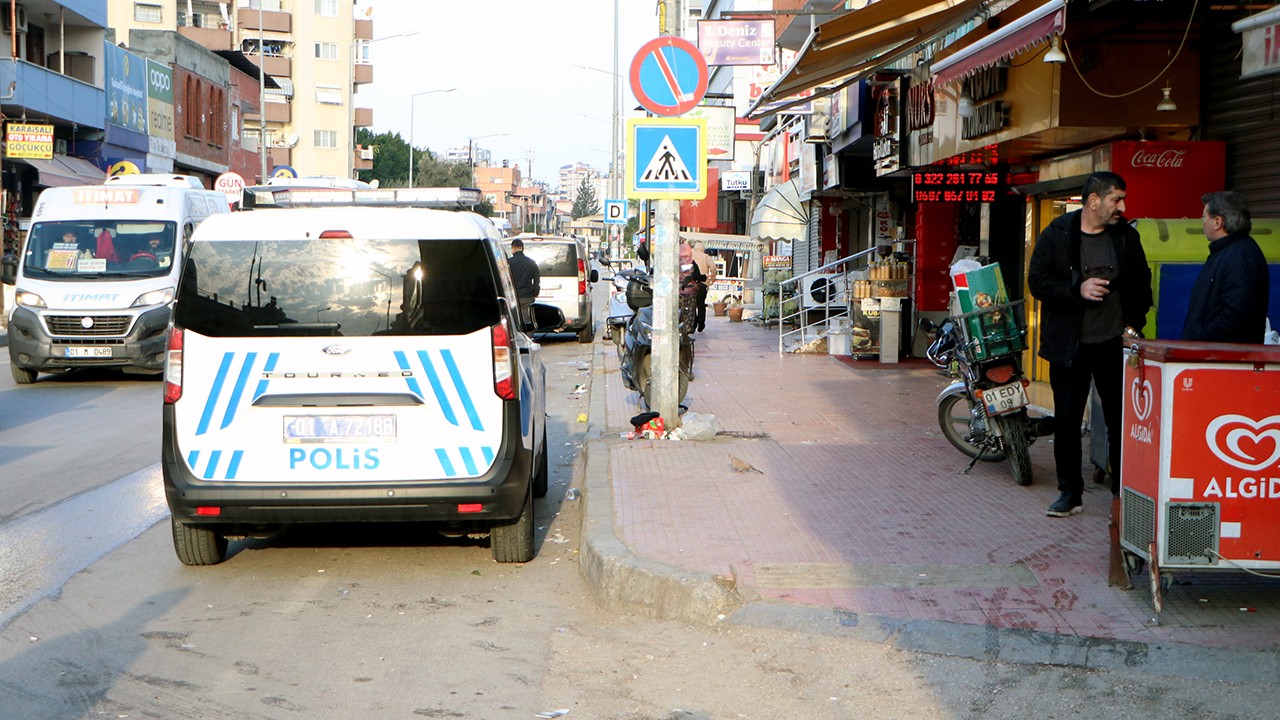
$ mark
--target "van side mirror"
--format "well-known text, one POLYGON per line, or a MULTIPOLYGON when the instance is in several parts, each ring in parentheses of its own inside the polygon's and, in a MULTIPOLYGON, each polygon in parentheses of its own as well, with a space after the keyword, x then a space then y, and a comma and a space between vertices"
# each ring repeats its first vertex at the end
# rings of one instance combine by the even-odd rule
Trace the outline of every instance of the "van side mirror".
POLYGON ((8 254, 0 258, 0 282, 6 285, 14 285, 16 282, 18 262, 18 258, 16 254, 8 254))
POLYGON ((530 308, 532 312, 532 327, 527 331, 539 333, 550 332, 563 326, 565 322, 563 312, 555 306, 539 303, 534 303, 530 308))
POLYGON ((594 284, 599 281, 599 274, 598 270, 593 268, 590 272, 589 277, 589 281, 594 284))

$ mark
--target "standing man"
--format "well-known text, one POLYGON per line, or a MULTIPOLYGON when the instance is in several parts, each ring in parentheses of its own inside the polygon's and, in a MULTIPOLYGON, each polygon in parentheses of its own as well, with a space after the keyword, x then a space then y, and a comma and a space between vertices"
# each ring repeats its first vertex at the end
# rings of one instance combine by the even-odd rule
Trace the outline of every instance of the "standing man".
MULTIPOLYGON (((1065 517, 1082 512, 1083 479, 1080 428, 1092 380, 1101 399, 1107 428, 1121 428, 1124 338, 1137 337, 1152 303, 1151 275, 1137 231, 1123 221, 1127 186, 1118 174, 1098 171, 1088 177, 1082 190, 1082 208, 1055 219, 1039 236, 1029 264, 1028 289, 1041 302, 1041 338, 1039 356, 1049 361, 1056 420, 1054 456, 1060 497, 1045 511, 1050 517, 1065 517)), ((1121 442, 1110 442, 1108 452, 1112 495, 1118 497, 1121 442)))
POLYGON ((706 304, 709 288, 715 281, 717 274, 717 270, 714 259, 704 251, 704 242, 698 241, 693 244, 693 261, 705 278, 700 284, 697 295, 696 330, 700 332, 705 330, 706 304))
POLYGON ((518 238, 511 241, 512 254, 508 261, 516 291, 521 321, 527 325, 532 322, 531 306, 540 292, 540 271, 537 262, 525 255, 523 241, 518 238))
POLYGON ((1260 344, 1264 341, 1270 290, 1267 262, 1257 243, 1249 234, 1251 230, 1251 214, 1243 198, 1238 192, 1210 192, 1201 198, 1204 204, 1202 223, 1205 235, 1209 242, 1209 255, 1193 286, 1182 335, 1184 340, 1260 344))

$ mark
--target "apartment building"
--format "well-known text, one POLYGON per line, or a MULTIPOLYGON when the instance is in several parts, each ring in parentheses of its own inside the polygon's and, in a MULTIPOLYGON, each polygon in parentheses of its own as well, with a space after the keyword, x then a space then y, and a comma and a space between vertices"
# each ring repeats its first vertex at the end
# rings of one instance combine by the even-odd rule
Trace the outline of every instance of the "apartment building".
POLYGON ((526 219, 524 205, 513 202, 514 195, 522 184, 522 175, 518 164, 513 166, 504 161, 504 165, 500 167, 476 166, 473 171, 475 176, 475 186, 482 192, 483 196, 493 207, 493 216, 505 218, 510 221, 514 232, 519 232, 523 229, 526 219))
POLYGON ((215 52, 237 51, 267 73, 259 87, 260 101, 245 108, 242 131, 248 144, 264 143, 268 153, 268 173, 281 166, 291 167, 300 175, 351 177, 354 168, 371 167, 372 154, 354 146, 354 128, 372 126, 372 109, 353 107, 353 93, 359 85, 373 82, 373 69, 369 57, 369 43, 372 39, 372 20, 358 19, 349 0, 237 0, 233 2, 212 2, 208 0, 108 0, 108 19, 119 41, 128 45, 131 30, 173 30, 215 52))

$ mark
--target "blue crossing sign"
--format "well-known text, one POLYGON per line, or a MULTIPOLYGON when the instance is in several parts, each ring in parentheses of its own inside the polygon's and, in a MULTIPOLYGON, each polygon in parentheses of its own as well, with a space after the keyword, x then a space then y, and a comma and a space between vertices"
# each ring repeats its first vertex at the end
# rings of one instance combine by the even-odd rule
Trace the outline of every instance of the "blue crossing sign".
POLYGON ((663 118, 632 118, 628 120, 626 143, 626 197, 631 198, 672 199, 703 199, 707 193, 707 127, 705 119, 663 118))

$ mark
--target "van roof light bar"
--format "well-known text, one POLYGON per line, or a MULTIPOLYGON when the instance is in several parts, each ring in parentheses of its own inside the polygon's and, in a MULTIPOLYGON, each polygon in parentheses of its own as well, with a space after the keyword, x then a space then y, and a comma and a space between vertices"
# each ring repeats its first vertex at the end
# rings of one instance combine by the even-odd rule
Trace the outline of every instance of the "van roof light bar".
POLYGON ((310 188, 257 186, 245 188, 243 209, 287 208, 294 207, 403 207, 449 209, 470 209, 483 200, 480 190, 473 188, 395 188, 354 190, 339 188, 310 188))

